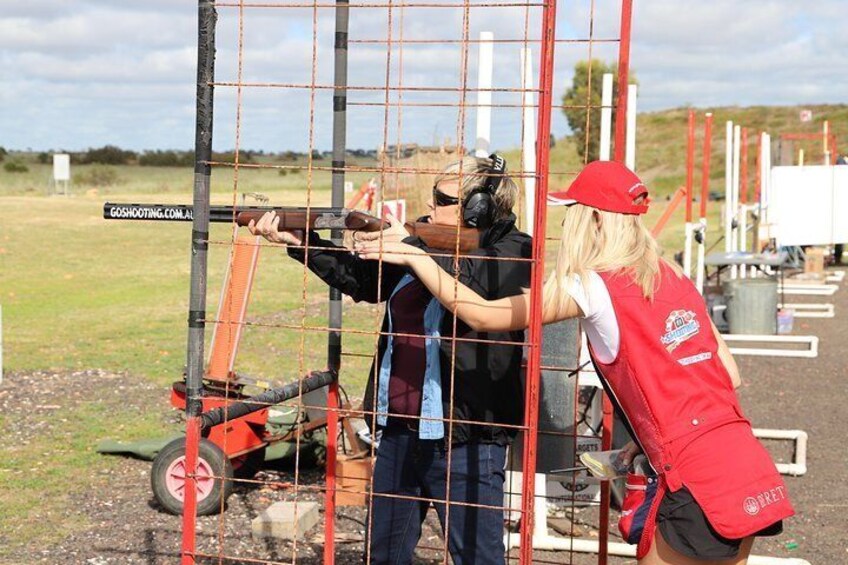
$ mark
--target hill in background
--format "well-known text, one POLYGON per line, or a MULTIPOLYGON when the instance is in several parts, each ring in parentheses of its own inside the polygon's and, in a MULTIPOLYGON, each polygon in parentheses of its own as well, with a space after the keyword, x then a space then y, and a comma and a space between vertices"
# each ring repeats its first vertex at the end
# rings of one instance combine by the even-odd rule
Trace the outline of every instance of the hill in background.
MULTIPOLYGON (((773 164, 778 164, 778 144, 780 133, 821 133, 823 121, 829 121, 830 131, 836 135, 837 150, 848 154, 848 104, 834 105, 773 106, 696 108, 695 185, 700 187, 704 116, 706 112, 713 112, 712 150, 710 173, 712 190, 723 192, 725 168, 725 123, 729 120, 748 129, 749 186, 753 189, 757 134, 764 131, 772 137, 773 164), (800 110, 811 110, 813 121, 805 123, 800 122, 800 110)), ((688 107, 640 113, 637 120, 636 170, 652 191, 656 199, 673 193, 677 187, 685 184, 688 107)), ((552 171, 578 171, 581 163, 575 147, 575 139, 563 138, 552 150, 552 171)), ((805 163, 820 164, 823 158, 822 141, 818 139, 794 143, 794 154, 800 148, 805 149, 805 163)), ((551 177, 552 188, 566 186, 573 176, 560 174, 551 177)))

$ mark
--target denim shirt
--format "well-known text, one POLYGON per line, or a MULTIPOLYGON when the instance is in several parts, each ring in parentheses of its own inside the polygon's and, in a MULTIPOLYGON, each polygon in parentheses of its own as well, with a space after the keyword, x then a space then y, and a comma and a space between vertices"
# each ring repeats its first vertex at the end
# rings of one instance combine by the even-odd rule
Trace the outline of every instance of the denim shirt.
MULTIPOLYGON (((433 298, 425 308, 424 319, 426 367, 422 393, 421 417, 426 418, 419 421, 419 438, 425 440, 435 440, 444 438, 444 432, 440 357, 440 329, 445 311, 437 299, 433 298)), ((389 386, 393 348, 393 336, 389 335, 386 349, 380 363, 377 399, 378 425, 385 426, 387 422, 389 386)), ((387 303, 388 330, 390 335, 393 331, 390 301, 399 290, 414 280, 411 274, 406 274, 394 289, 387 303)))

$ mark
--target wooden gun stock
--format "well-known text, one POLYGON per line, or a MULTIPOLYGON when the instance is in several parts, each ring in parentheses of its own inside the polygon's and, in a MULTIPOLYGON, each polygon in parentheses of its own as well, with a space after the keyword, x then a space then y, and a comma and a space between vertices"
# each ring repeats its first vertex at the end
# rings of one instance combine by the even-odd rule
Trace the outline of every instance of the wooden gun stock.
POLYGON ((480 230, 474 228, 460 227, 458 231, 456 226, 439 225, 422 222, 406 222, 405 227, 410 235, 420 238, 428 247, 448 251, 456 251, 458 242, 460 252, 469 252, 480 248, 480 230))

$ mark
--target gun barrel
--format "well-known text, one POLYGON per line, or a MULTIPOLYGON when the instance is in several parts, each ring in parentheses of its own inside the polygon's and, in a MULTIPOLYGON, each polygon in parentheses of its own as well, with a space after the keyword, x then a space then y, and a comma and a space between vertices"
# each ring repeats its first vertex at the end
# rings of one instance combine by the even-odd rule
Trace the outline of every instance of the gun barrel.
POLYGON ((337 374, 333 371, 327 371, 314 371, 308 376, 301 380, 286 384, 282 387, 269 390, 248 399, 230 404, 224 407, 217 408, 201 414, 201 424, 204 431, 222 423, 226 420, 233 420, 318 389, 337 380, 337 374))

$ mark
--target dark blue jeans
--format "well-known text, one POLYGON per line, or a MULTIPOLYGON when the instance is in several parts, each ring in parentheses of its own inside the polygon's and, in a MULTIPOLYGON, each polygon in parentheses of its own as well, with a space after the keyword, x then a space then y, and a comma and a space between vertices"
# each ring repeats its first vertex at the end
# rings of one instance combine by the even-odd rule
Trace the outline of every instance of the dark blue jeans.
POLYGON ((371 564, 403 565, 412 563, 414 551, 421 534, 421 526, 431 502, 379 495, 386 494, 432 499, 443 530, 447 521, 448 548, 455 565, 504 564, 503 523, 503 493, 506 447, 489 444, 468 444, 451 446, 450 498, 447 497, 448 455, 445 440, 420 440, 415 431, 391 423, 384 430, 377 453, 372 485, 373 496, 370 535, 371 564), (493 509, 453 504, 453 502, 477 504, 498 507, 493 509))

